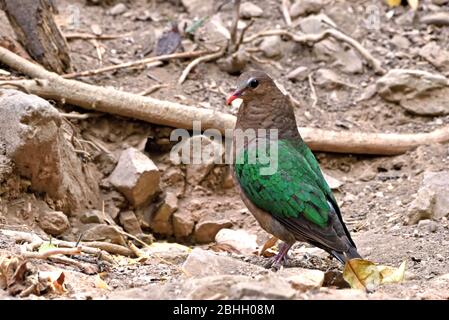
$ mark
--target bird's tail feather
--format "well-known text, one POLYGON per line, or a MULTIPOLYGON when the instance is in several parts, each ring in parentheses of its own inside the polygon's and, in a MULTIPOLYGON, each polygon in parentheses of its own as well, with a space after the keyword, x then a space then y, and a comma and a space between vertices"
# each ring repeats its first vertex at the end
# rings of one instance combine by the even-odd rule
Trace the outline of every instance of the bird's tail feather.
POLYGON ((343 264, 345 264, 347 260, 355 259, 357 258, 362 259, 362 256, 360 255, 355 247, 351 246, 346 252, 341 252, 331 251, 331 254, 338 260, 343 264))

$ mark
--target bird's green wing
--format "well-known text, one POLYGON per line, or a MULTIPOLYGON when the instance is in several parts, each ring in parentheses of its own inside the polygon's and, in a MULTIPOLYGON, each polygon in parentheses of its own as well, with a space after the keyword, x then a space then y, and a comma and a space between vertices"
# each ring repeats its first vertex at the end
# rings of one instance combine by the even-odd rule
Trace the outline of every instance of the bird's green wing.
POLYGON ((251 144, 237 155, 235 166, 235 174, 246 196, 258 207, 280 218, 297 218, 301 215, 313 224, 325 228, 328 223, 330 210, 329 197, 333 199, 331 191, 322 175, 317 162, 310 150, 304 143, 280 139, 277 143, 277 158, 272 156, 272 148, 257 148, 257 144, 251 144), (266 168, 268 161, 276 160, 277 159, 277 168, 273 174, 263 174, 262 168, 266 168))

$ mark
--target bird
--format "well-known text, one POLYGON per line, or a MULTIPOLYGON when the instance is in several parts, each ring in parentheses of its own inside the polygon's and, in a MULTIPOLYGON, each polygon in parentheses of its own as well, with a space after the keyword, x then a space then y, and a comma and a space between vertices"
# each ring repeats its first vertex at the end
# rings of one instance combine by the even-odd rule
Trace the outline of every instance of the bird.
POLYGON ((285 265, 289 250, 296 241, 309 243, 328 252, 343 264, 349 260, 361 257, 344 222, 337 202, 321 171, 319 164, 311 150, 303 140, 298 130, 291 97, 283 93, 268 74, 263 71, 256 70, 242 73, 237 81, 237 89, 225 100, 228 106, 237 98, 242 99, 233 133, 232 149, 234 160, 232 164, 232 176, 244 203, 263 229, 282 241, 278 254, 266 263, 266 267, 277 270, 285 265), (266 167, 272 155, 276 163, 275 170, 261 170, 266 167), (275 131, 276 137, 270 133, 275 131))

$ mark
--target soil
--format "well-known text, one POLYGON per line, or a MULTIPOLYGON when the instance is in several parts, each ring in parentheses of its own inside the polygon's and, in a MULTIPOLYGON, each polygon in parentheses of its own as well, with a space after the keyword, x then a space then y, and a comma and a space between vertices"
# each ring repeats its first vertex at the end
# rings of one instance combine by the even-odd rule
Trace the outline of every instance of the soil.
MULTIPOLYGON (((449 299, 449 291, 433 279, 449 273, 449 224, 446 218, 438 219, 435 232, 424 232, 415 225, 406 225, 408 206, 415 198, 425 171, 447 171, 449 158, 449 144, 421 146, 403 155, 388 157, 315 153, 324 172, 342 181, 343 185, 334 191, 347 225, 363 257, 384 265, 399 266, 403 260, 407 261, 406 282, 382 286, 367 298, 400 299, 449 299)), ((449 116, 424 117, 408 113, 398 104, 387 102, 377 95, 363 101, 357 100, 378 77, 366 64, 362 72, 356 74, 339 72, 327 61, 317 61, 312 46, 301 46, 288 41, 282 41, 283 56, 274 60, 281 69, 270 63, 261 64, 251 59, 248 68, 263 69, 285 87, 302 105, 295 110, 299 126, 309 126, 326 129, 377 132, 404 132, 411 133, 428 132, 449 123, 449 116), (355 86, 344 86, 332 97, 328 90, 317 86, 318 102, 312 109, 311 89, 308 80, 293 82, 285 78, 287 73, 298 66, 306 66, 312 72, 322 68, 335 69, 345 82, 355 86)), ((126 2, 127 8, 125 14, 114 16, 108 14, 109 6, 92 6, 81 0, 70 1, 58 0, 62 32, 92 32, 91 27, 94 23, 101 27, 103 34, 130 34, 125 37, 99 42, 104 49, 101 63, 98 59, 94 45, 85 39, 69 41, 73 65, 77 71, 138 59, 161 31, 166 30, 173 19, 180 21, 194 18, 176 1, 157 1, 152 11, 150 1, 140 0, 126 2), (80 23, 74 31, 68 27, 67 18, 73 8, 81 10, 80 23)), ((431 40, 436 40, 441 47, 449 48, 449 28, 419 24, 398 24, 398 17, 408 16, 411 8, 401 7, 394 9, 394 18, 386 19, 387 14, 391 9, 377 1, 382 19, 379 30, 365 28, 364 10, 372 1, 347 1, 329 1, 322 11, 337 23, 339 29, 357 39, 388 68, 406 68, 440 72, 435 67, 417 54, 418 49, 431 40), (391 40, 396 34, 412 39, 409 47, 395 48, 391 40)), ((80 79, 86 82, 137 93, 159 83, 169 85, 150 95, 155 98, 169 100, 225 112, 232 112, 224 103, 225 95, 235 86, 236 78, 220 70, 216 63, 199 64, 191 73, 183 85, 177 85, 177 79, 189 61, 173 61, 160 67, 145 69, 123 70, 80 79)), ((69 290, 65 298, 100 299, 112 296, 126 298, 132 288, 166 288, 167 283, 182 283, 186 278, 180 268, 187 255, 180 255, 171 259, 170 265, 154 258, 140 264, 126 264, 108 269, 105 279, 112 290, 101 290, 93 285, 95 276, 82 273, 75 268, 38 261, 34 262, 39 266, 64 269, 69 290)), ((234 188, 223 189, 220 178, 227 167, 218 165, 198 187, 187 186, 178 205, 188 211, 195 203, 203 211, 212 211, 233 221, 233 228, 242 228, 258 237, 259 246, 269 238, 245 207, 234 188)), ((73 122, 83 137, 96 137, 115 155, 130 146, 139 147, 150 137, 155 141, 173 130, 133 120, 105 115, 101 117, 73 122)), ((4 229, 32 230, 37 228, 33 216, 26 216, 25 203, 33 203, 34 196, 18 179, 3 188, 0 204, 0 221, 4 229)), ((256 4, 264 8, 264 15, 256 19, 248 34, 285 25, 279 6, 279 0, 260 0, 256 4)), ((303 244, 295 244, 288 267, 306 267, 325 271, 341 269, 336 262, 325 255, 306 259, 295 255, 303 244)), ((147 144, 146 152, 163 172, 168 169, 167 153, 147 144)), ((0 253, 19 253, 19 244, 0 234, 0 253)), ((267 258, 229 253, 233 258, 261 266, 267 258)), ((231 6, 223 6, 222 13, 224 21, 231 21, 231 6)), ((185 239, 183 244, 192 247, 210 248, 210 244, 198 245, 191 239, 185 239)), ((309 292, 307 298, 322 298, 322 292, 309 292)), ((173 298, 182 298, 185 292, 173 290, 173 298)), ((83 111, 75 107, 63 106, 64 111, 83 111)), ((7 25, 7 19, 0 13, 0 25, 7 25)), ((423 5, 416 14, 423 15, 428 8, 423 5)), ((155 235, 158 241, 175 240, 155 235)), ((9 27, 3 32, 12 37, 9 27)), ((440 7, 448 11, 449 3, 440 7)), ((56 296, 46 295, 50 300, 56 296)))

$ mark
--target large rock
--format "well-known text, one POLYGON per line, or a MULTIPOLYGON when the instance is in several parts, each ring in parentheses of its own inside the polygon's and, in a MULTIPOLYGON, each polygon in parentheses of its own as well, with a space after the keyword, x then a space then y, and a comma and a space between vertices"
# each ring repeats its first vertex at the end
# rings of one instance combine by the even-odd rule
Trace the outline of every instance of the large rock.
POLYGON ((116 166, 109 179, 112 185, 118 189, 127 199, 132 204, 136 207, 140 206, 146 203, 159 191, 160 173, 156 165, 145 154, 134 148, 130 148, 123 151, 116 166))
POLYGON ((222 229, 215 235, 215 242, 219 245, 226 245, 236 249, 239 253, 247 255, 251 255, 258 252, 257 251, 258 246, 256 241, 258 236, 251 234, 247 233, 245 230, 241 229, 237 230, 227 229, 222 229))
POLYGON ((127 246, 126 242, 122 235, 118 230, 117 227, 112 226, 108 225, 99 224, 97 225, 91 225, 83 234, 83 240, 88 241, 103 241, 121 245, 127 246))
POLYGON ((325 275, 324 271, 318 270, 299 268, 287 268, 279 271, 276 275, 290 283, 293 288, 299 291, 305 291, 313 289, 318 289, 322 287, 324 281, 325 275))
POLYGON ((282 55, 282 42, 280 36, 274 35, 276 36, 269 36, 264 38, 260 45, 260 49, 264 56, 268 58, 273 58, 278 57, 282 55))
POLYGON ((240 14, 241 18, 246 19, 250 19, 254 17, 259 17, 263 15, 263 10, 258 6, 251 2, 245 2, 241 4, 240 9, 240 14))
POLYGON ((0 90, 0 150, 3 155, 9 158, 15 163, 15 167, 20 175, 30 179, 32 190, 45 193, 57 203, 57 209, 69 214, 75 214, 85 209, 99 206, 99 192, 98 183, 93 177, 90 167, 83 165, 70 142, 70 136, 66 137, 62 128, 62 122, 58 111, 48 102, 36 96, 13 90, 0 90))
POLYGON ((55 211, 44 211, 40 213, 38 218, 39 226, 47 233, 54 236, 58 236, 65 232, 65 231, 69 229, 70 225, 69 221, 67 217, 63 212, 55 211))
POLYGON ((291 6, 290 10, 290 14, 292 18, 296 18, 296 17, 312 13, 317 13, 322 9, 324 4, 322 0, 298 0, 291 6))
POLYGON ((177 239, 182 239, 187 237, 191 235, 192 234, 195 222, 193 217, 190 211, 184 210, 179 210, 173 214, 173 228, 174 234, 177 239))
POLYGON ((181 267, 191 276, 196 277, 200 277, 216 275, 236 275, 240 274, 244 275, 264 273, 266 269, 223 255, 198 248, 193 249, 181 267))
POLYGON ((157 210, 153 214, 150 219, 150 226, 152 231, 164 235, 173 235, 173 228, 172 215, 178 208, 178 200, 175 194, 167 191, 165 198, 157 210))
POLYGON ((212 214, 205 214, 197 223, 195 227, 194 236, 195 241, 199 243, 208 243, 214 241, 217 234, 221 229, 228 228, 232 227, 232 222, 227 218, 212 214))
POLYGON ((424 219, 432 219, 436 220, 445 217, 449 216, 449 171, 443 171, 441 172, 425 172, 421 186, 414 201, 409 205, 408 224, 415 224, 424 219))
POLYGON ((248 281, 244 282, 240 282, 232 286, 230 290, 233 299, 274 299, 278 300, 293 299, 295 296, 296 292, 287 281, 281 278, 270 276, 265 276, 257 281, 253 280, 248 281))
POLYGON ((437 68, 442 71, 449 71, 449 50, 445 49, 440 46, 434 41, 428 43, 423 47, 419 50, 419 55, 428 61, 437 68))
POLYGON ((440 115, 449 114, 449 100, 446 98, 449 93, 449 80, 445 77, 441 75, 419 70, 398 69, 394 69, 389 71, 386 75, 379 79, 376 84, 378 93, 385 99, 389 101, 398 102, 405 109, 413 113, 421 115, 440 115))
POLYGON ((211 12, 213 8, 214 1, 194 0, 181 0, 182 4, 190 15, 196 17, 201 17, 201 18, 211 13, 211 12))
POLYGON ((133 235, 137 235, 142 233, 142 228, 141 230, 140 224, 134 212, 132 211, 125 211, 120 213, 119 217, 120 223, 123 227, 125 231, 133 235))

